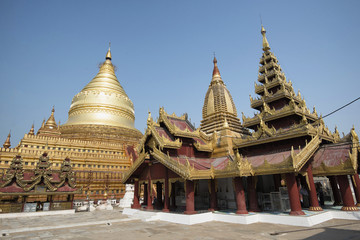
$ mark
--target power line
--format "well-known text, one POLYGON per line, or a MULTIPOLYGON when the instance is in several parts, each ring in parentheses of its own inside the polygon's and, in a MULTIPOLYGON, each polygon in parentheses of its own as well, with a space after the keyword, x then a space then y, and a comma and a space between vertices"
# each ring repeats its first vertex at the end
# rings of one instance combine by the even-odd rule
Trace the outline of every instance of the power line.
POLYGON ((331 115, 340 110, 355 102, 360 99, 360 97, 359 97, 354 100, 348 103, 337 109, 322 117, 323 118, 324 118, 331 115))

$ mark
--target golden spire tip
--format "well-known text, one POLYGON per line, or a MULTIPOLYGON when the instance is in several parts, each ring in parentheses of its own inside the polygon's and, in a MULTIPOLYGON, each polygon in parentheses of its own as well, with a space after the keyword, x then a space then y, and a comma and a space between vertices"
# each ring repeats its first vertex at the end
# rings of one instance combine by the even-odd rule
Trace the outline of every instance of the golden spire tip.
POLYGON ((214 62, 213 76, 217 75, 221 75, 220 74, 217 64, 217 60, 215 56, 215 53, 214 55, 213 64, 214 62))
POLYGON ((110 59, 112 59, 111 54, 111 49, 110 51, 111 46, 111 42, 109 42, 109 47, 108 51, 106 55, 106 59, 112 60, 110 59))
POLYGON ((266 38, 266 31, 263 25, 261 25, 261 33, 263 37, 263 50, 265 51, 270 50, 269 44, 266 38))

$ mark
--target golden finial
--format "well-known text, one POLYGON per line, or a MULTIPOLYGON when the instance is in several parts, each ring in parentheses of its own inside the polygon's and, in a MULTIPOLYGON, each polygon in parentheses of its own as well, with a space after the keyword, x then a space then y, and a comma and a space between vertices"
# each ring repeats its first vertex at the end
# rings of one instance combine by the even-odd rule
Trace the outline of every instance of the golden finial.
POLYGON ((148 115, 147 124, 149 125, 152 121, 151 113, 152 112, 148 111, 148 115))
POLYGON ((213 64, 214 62, 213 76, 217 75, 221 75, 220 74, 217 64, 217 60, 215 56, 215 52, 214 54, 214 55, 213 64))
POLYGON ((11 133, 11 129, 10 131, 5 142, 4 141, 3 147, 7 149, 8 147, 9 149, 11 145, 10 141, 11 133))
POLYGON ((110 59, 112 59, 111 54, 110 47, 111 49, 111 42, 109 42, 109 47, 108 51, 106 55, 106 59, 112 60, 110 59))
POLYGON ((265 51, 270 50, 269 44, 266 38, 266 31, 264 27, 263 26, 262 24, 261 26, 261 33, 263 37, 263 50, 265 51))

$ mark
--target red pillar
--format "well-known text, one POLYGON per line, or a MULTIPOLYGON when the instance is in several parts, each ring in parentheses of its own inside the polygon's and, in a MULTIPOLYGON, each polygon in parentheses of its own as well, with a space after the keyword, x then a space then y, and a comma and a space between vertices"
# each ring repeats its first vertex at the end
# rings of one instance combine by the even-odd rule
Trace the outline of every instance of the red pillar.
POLYGON ((248 214, 248 212, 246 208, 246 203, 244 187, 243 188, 242 178, 239 177, 235 177, 234 180, 235 192, 237 209, 236 214, 248 214))
POLYGON ((256 181, 255 177, 251 176, 247 178, 248 182, 248 189, 249 207, 249 212, 260 212, 259 205, 258 207, 258 202, 256 190, 256 181))
POLYGON ((359 207, 360 207, 360 182, 359 175, 357 173, 352 176, 352 182, 356 198, 357 203, 356 206, 359 207))
POLYGON ((337 176, 337 178, 340 188, 341 195, 343 200, 343 206, 341 210, 346 211, 358 211, 359 209, 355 206, 351 190, 350 185, 348 180, 347 175, 339 175, 341 176, 337 176))
POLYGON ((163 212, 169 212, 170 199, 169 198, 169 185, 168 170, 169 169, 165 168, 165 176, 164 191, 165 191, 164 194, 164 203, 163 212))
POLYGON ((139 180, 137 179, 133 179, 135 180, 134 183, 134 196, 133 203, 131 207, 131 208, 136 209, 140 209, 141 205, 140 207, 139 198, 139 180))
POLYGON ((216 211, 218 209, 217 204, 217 197, 215 185, 215 179, 211 179, 209 180, 210 182, 210 208, 207 210, 212 211, 216 211))
POLYGON ((312 166, 313 165, 309 164, 307 169, 307 173, 309 182, 310 198, 310 205, 309 210, 312 211, 321 211, 323 210, 320 206, 318 201, 316 189, 315 184, 313 178, 312 170, 312 166))
POLYGON ((186 183, 186 212, 185 210, 184 214, 193 214, 198 213, 195 211, 195 207, 194 190, 194 182, 189 180, 186 180, 185 185, 186 183))
POLYGON ((342 205, 342 203, 340 191, 338 185, 337 177, 335 176, 330 176, 328 177, 329 179, 332 190, 334 199, 334 206, 338 206, 342 205))
POLYGON ((152 200, 152 186, 151 179, 148 180, 147 189, 147 205, 146 209, 151 210, 153 209, 152 200))
POLYGON ((287 173, 286 176, 286 182, 289 198, 291 210, 290 215, 305 215, 305 214, 302 210, 299 196, 299 192, 296 181, 294 173, 287 173))

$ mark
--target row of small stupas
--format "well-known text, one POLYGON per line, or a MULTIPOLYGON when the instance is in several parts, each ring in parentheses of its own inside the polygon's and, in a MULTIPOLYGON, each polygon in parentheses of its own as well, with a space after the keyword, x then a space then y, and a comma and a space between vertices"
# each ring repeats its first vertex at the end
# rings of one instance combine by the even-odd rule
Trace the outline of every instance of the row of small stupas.
POLYGON ((125 171, 130 167, 132 162, 127 150, 128 146, 135 146, 142 135, 134 126, 135 117, 133 104, 120 84, 115 74, 115 68, 112 62, 112 56, 109 48, 105 60, 101 65, 98 74, 73 98, 69 112, 68 121, 62 125, 56 123, 53 108, 50 116, 46 122, 45 119, 35 135, 34 125, 15 148, 11 148, 10 133, 0 151, 0 173, 7 169, 13 158, 18 154, 22 156, 24 169, 33 169, 39 157, 45 150, 53 163, 53 169, 60 169, 63 160, 67 157, 71 158, 72 164, 78 183, 84 190, 75 196, 76 199, 103 199, 106 194, 111 198, 121 198, 125 192, 125 187, 120 181, 125 171))
POLYGON ((335 202, 344 204, 342 210, 357 211, 351 192, 347 175, 352 176, 358 206, 360 202, 360 182, 358 173, 359 151, 359 139, 354 129, 347 135, 340 139, 338 131, 332 132, 326 127, 322 118, 315 110, 310 111, 300 93, 295 94, 291 81, 287 80, 275 56, 271 51, 265 35, 265 30, 262 26, 261 32, 263 39, 263 51, 259 66, 258 84, 255 84, 255 93, 260 96, 254 99, 250 97, 251 107, 259 112, 253 117, 242 117, 243 123, 239 121, 233 100, 221 77, 215 57, 212 79, 206 94, 202 113, 203 117, 200 128, 195 129, 188 120, 187 115, 179 117, 174 114, 170 115, 160 108, 158 121, 154 122, 150 113, 147 122, 147 129, 136 150, 133 154, 136 159, 124 177, 123 183, 135 183, 135 194, 133 208, 140 208, 139 195, 142 183, 144 187, 144 198, 147 209, 153 209, 152 203, 155 197, 159 208, 168 211, 180 203, 176 200, 181 196, 186 199, 185 213, 192 214, 202 205, 199 199, 208 196, 209 209, 216 210, 222 193, 227 194, 223 201, 228 201, 224 206, 230 206, 231 197, 235 195, 237 213, 242 214, 252 211, 259 211, 257 192, 268 189, 267 185, 271 184, 274 191, 278 191, 279 186, 286 184, 291 208, 290 215, 303 215, 299 197, 298 178, 305 178, 302 184, 310 193, 310 210, 321 211, 314 182, 313 176, 322 176, 329 177, 334 193, 335 202), (157 184, 156 197, 151 186, 157 184))

